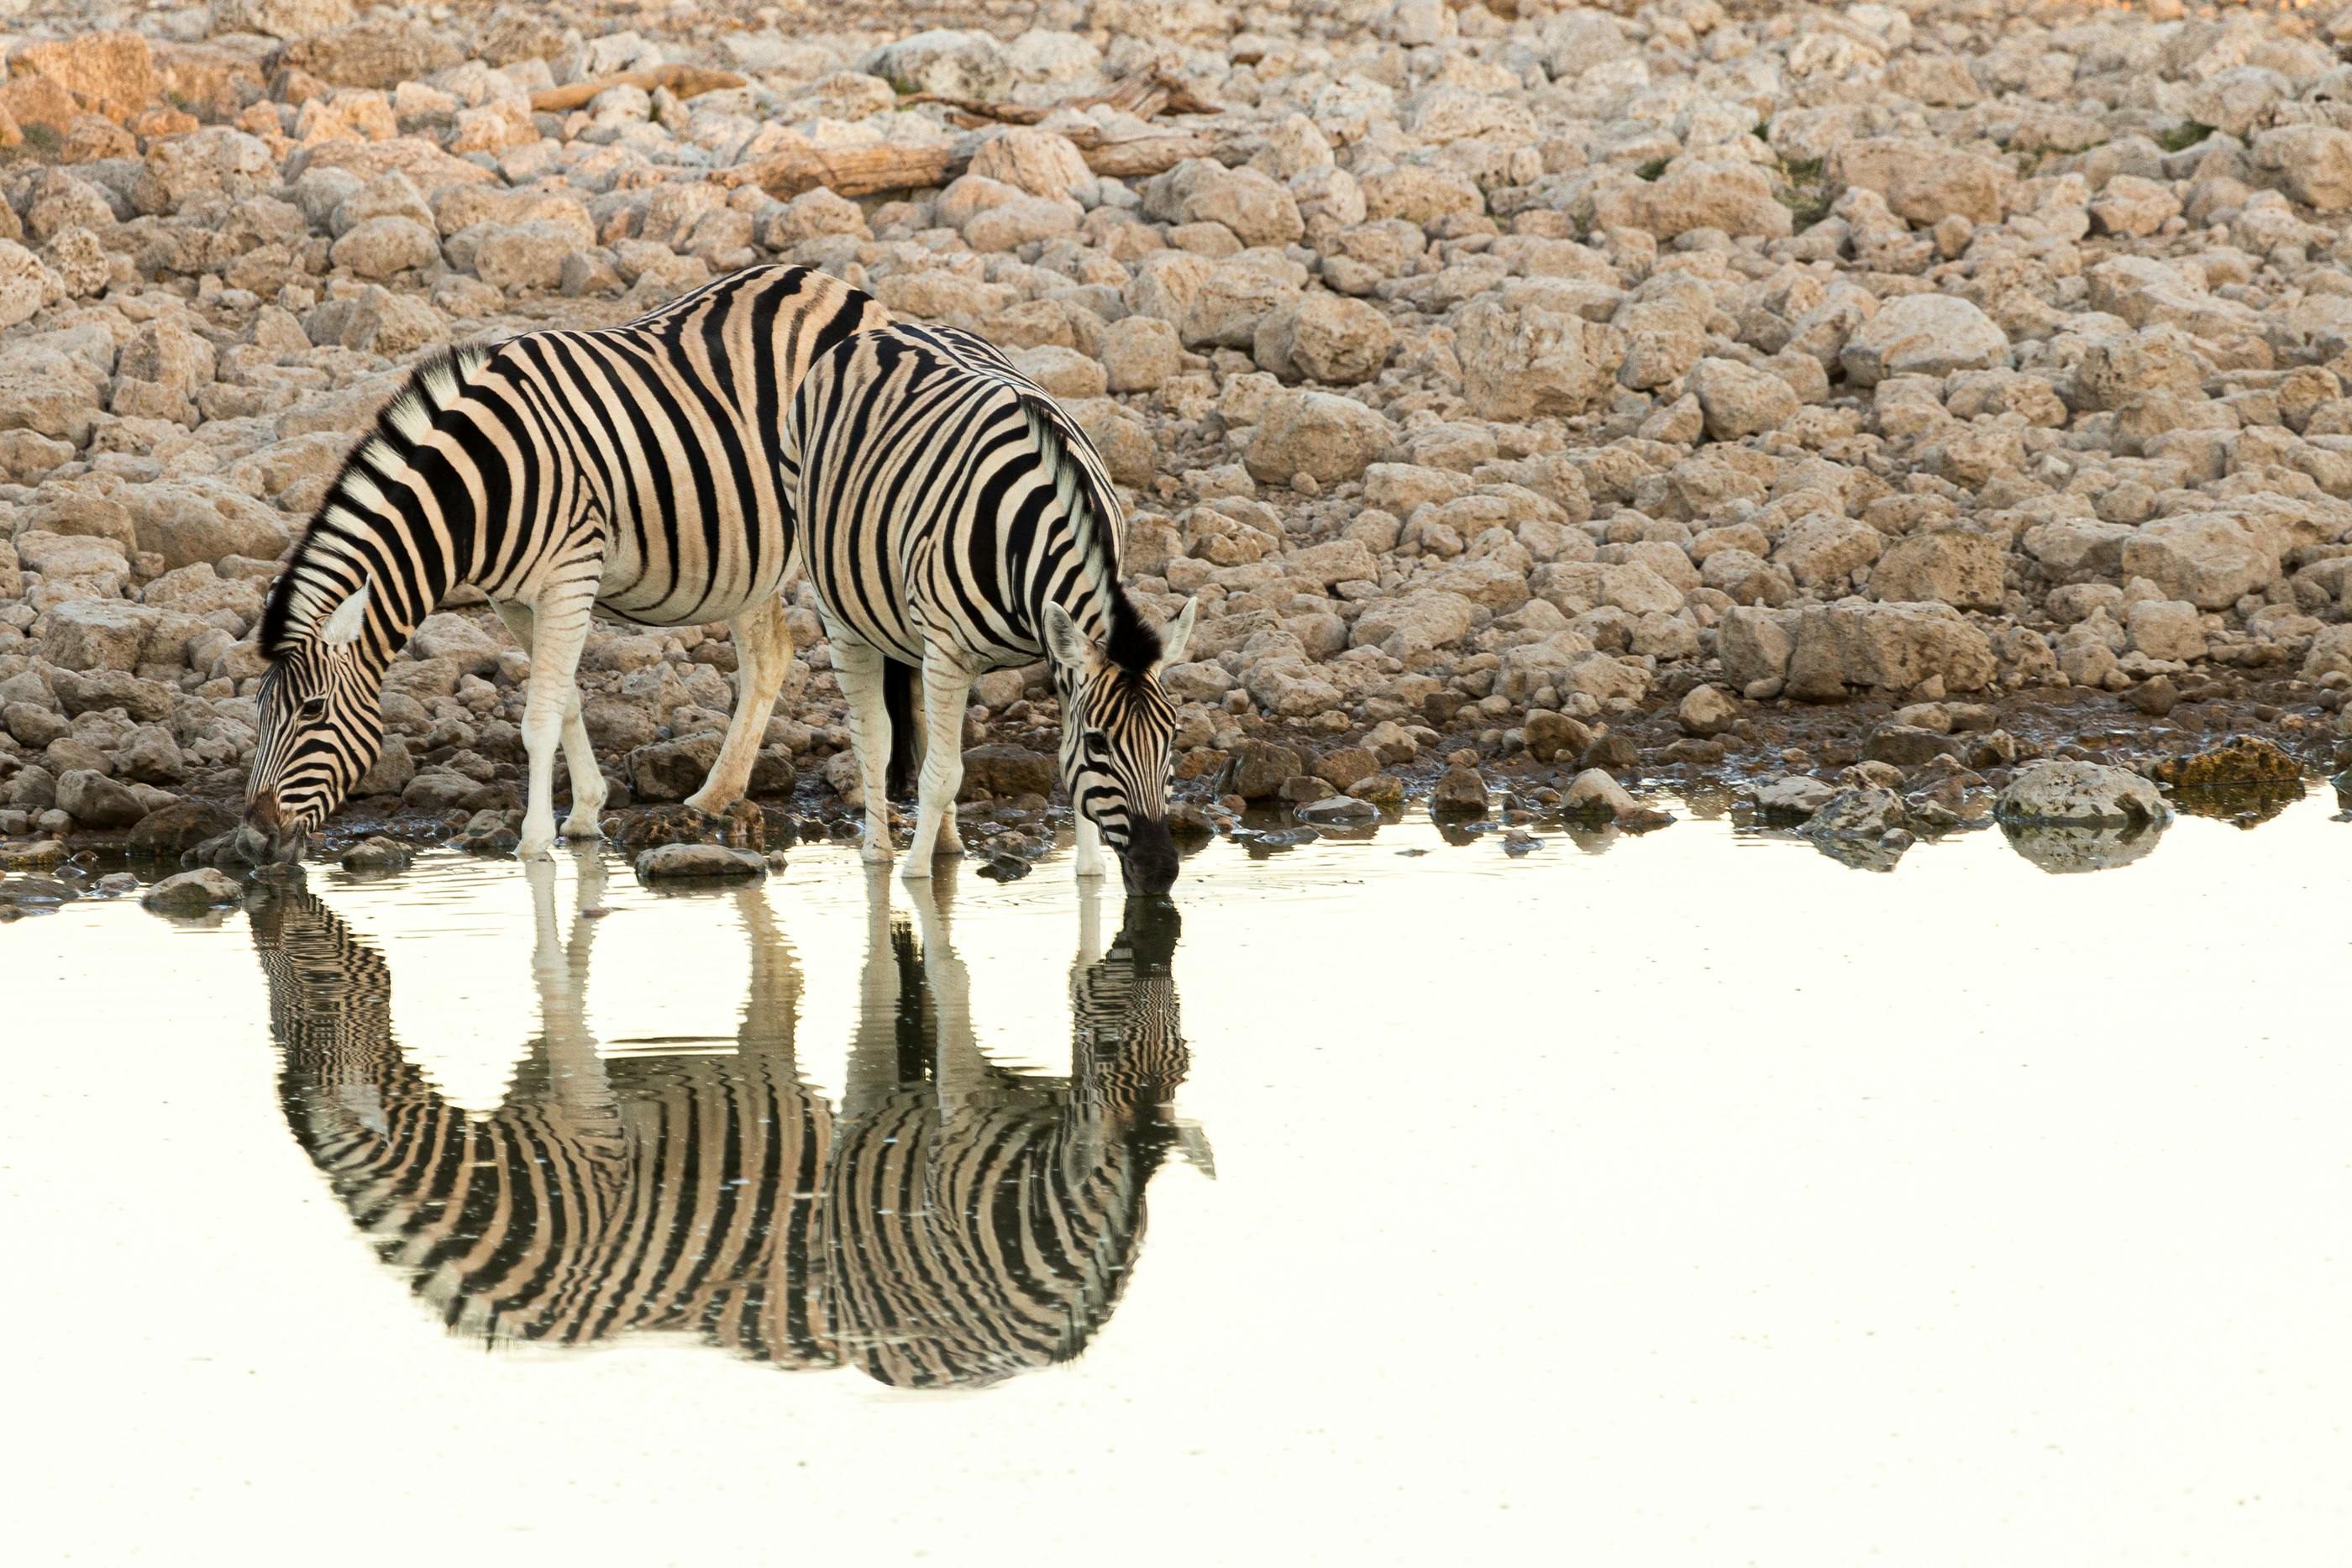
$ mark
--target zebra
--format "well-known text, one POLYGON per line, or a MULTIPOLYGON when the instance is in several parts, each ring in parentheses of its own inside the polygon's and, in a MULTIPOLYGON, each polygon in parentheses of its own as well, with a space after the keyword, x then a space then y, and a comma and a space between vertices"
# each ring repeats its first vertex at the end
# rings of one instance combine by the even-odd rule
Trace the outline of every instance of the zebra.
POLYGON ((1167 623, 1153 625, 1119 578, 1121 514, 1100 459, 1075 422, 996 350, 968 332, 899 321, 840 340, 813 363, 795 397, 781 456, 801 531, 801 564, 814 591, 845 698, 865 795, 866 860, 883 863, 892 855, 887 799, 911 771, 919 731, 926 737, 908 878, 929 876, 933 855, 961 850, 952 810, 962 776, 960 733, 974 676, 1049 656, 1063 714, 1059 771, 1076 816, 1077 875, 1101 876, 1104 841, 1118 854, 1129 893, 1163 894, 1175 881, 1178 856, 1165 818, 1177 714, 1159 674, 1184 657, 1198 605, 1190 600, 1167 623))
POLYGON ((532 657, 522 729, 530 783, 518 853, 527 861, 552 854, 553 774, 560 742, 572 788, 566 835, 593 838, 607 793, 583 717, 575 673, 593 612, 656 627, 730 622, 740 662, 737 701, 719 756, 689 805, 716 813, 740 797, 794 651, 781 594, 796 538, 775 457, 795 387, 810 363, 838 341, 890 319, 872 297, 808 267, 767 266, 733 273, 621 327, 528 333, 496 344, 440 350, 422 361, 347 457, 269 595, 262 618, 258 734, 239 842, 249 859, 299 859, 304 831, 324 820, 363 776, 382 747, 381 688, 390 660, 454 586, 478 586, 532 657))
POLYGON ((1072 1075, 1059 1082, 1010 1071, 988 1061, 973 1041, 968 972, 950 944, 940 900, 918 894, 919 944, 895 927, 896 970, 868 965, 863 1018, 898 1026, 861 1030, 843 1101, 825 1231, 836 1346, 876 1381, 899 1387, 979 1386, 1076 1356, 1118 1306, 1145 1234, 1145 1187, 1171 1147, 1213 1175, 1205 1142, 1165 1113, 1190 1065, 1170 969, 1181 923, 1168 900, 1132 898, 1118 941, 1101 949, 1093 899, 1070 988, 1073 1027, 1072 1075))
POLYGON ((1135 909, 1108 951, 1090 906, 1071 980, 1072 1070, 1066 1080, 998 1069, 971 1043, 966 984, 940 918, 924 912, 921 936, 888 908, 887 875, 870 876, 862 1014, 839 1113, 801 1074, 797 1040, 804 977, 760 888, 733 894, 752 964, 733 1047, 604 1055, 589 1029, 585 1003, 604 862, 584 849, 568 936, 558 920, 553 864, 530 862, 540 1029, 495 1111, 473 1114, 449 1102, 397 1043, 384 958, 307 890, 259 883, 250 917, 281 1061, 278 1096, 289 1130, 360 1231, 451 1333, 485 1343, 587 1346, 641 1332, 685 1332, 730 1355, 790 1372, 851 1366, 895 1386, 972 1385, 1076 1356, 1112 1315, 1143 1238, 1145 1186, 1172 1149, 1212 1171, 1204 1140, 1171 1117, 1170 1101, 1190 1068, 1171 970, 1177 933, 1172 908, 1135 909))

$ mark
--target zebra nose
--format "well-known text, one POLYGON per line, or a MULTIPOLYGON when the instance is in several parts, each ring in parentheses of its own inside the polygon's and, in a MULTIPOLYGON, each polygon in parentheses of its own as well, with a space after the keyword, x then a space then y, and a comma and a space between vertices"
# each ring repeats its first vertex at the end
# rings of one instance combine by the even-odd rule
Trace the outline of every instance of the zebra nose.
POLYGON ((1163 820, 1138 821, 1120 856, 1123 881, 1129 894, 1159 894, 1168 893, 1178 877, 1178 857, 1173 839, 1163 820))
POLYGON ((249 804, 246 815, 247 823, 258 832, 273 839, 280 834, 282 821, 279 806, 274 794, 258 796, 249 804))

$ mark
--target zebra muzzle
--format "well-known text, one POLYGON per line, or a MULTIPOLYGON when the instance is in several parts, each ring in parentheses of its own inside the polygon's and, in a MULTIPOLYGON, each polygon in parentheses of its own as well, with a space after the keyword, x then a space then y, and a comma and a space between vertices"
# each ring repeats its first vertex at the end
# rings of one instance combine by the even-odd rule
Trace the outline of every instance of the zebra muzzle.
POLYGON ((1163 820, 1139 820, 1134 822, 1128 842, 1118 850, 1124 887, 1129 895, 1166 894, 1173 885, 1178 875, 1179 859, 1174 841, 1163 820))

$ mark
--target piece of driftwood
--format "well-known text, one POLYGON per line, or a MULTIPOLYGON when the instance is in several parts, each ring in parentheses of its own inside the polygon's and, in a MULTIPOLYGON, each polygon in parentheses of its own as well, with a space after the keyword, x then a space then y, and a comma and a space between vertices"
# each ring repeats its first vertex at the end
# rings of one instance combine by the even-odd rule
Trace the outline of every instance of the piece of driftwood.
POLYGON ((530 105, 534 111, 562 112, 584 107, 602 92, 617 86, 632 86, 649 92, 664 87, 681 99, 748 85, 748 78, 739 73, 676 63, 669 63, 541 90, 530 95, 530 105))
POLYGON ((1129 74, 1104 93, 1074 97, 1049 108, 926 93, 912 94, 898 100, 900 108, 934 103, 949 108, 954 119, 970 130, 991 124, 1036 125, 1058 109, 1084 110, 1106 106, 1147 120, 1164 113, 1211 114, 1221 112, 1220 107, 1198 97, 1187 85, 1157 66, 1129 74))
POLYGON ((728 187, 753 185, 782 201, 823 186, 847 198, 943 184, 961 172, 969 159, 958 157, 958 142, 944 139, 931 142, 879 144, 824 149, 803 145, 751 163, 712 172, 711 180, 728 187))
MULTIPOLYGON (((943 185, 966 171, 970 154, 960 142, 944 140, 932 142, 885 144, 829 149, 796 147, 751 163, 714 172, 710 180, 728 188, 753 185, 782 201, 822 186, 847 198, 943 185)), ((1220 141, 1207 133, 1178 131, 1112 139, 1078 126, 1067 133, 1094 172, 1122 179, 1146 178, 1163 172, 1186 158, 1217 157, 1220 141)))

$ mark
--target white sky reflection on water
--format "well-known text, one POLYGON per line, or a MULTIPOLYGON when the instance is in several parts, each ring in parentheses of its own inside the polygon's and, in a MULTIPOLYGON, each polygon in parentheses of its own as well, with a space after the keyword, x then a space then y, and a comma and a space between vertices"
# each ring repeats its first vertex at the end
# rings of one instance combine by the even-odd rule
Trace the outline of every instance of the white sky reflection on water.
MULTIPOLYGON (((674 1334, 582 1351, 501 1350, 449 1335, 372 1250, 287 1130, 261 975, 240 914, 206 932, 99 904, 0 929, 15 1116, 0 1155, 0 1203, 20 1271, 10 1298, 17 1560, 376 1562, 481 1550, 646 1562, 799 1561, 826 1551, 994 1563, 1102 1553, 1137 1563, 1427 1563, 1518 1552, 1609 1563, 2337 1563, 2352 1533, 2352 1030, 2346 1027, 2352 832, 2322 791, 2253 832, 2189 818, 2129 869, 2054 878, 1986 831, 1915 849, 1886 876, 1696 821, 1587 855, 1557 835, 1524 860, 1410 828, 1252 861, 1223 844, 1187 862, 1174 972, 1193 1061, 1176 1108, 1214 1147, 1215 1180, 1172 1156, 1155 1178, 1133 1283, 1083 1358, 970 1394, 903 1394, 846 1369, 788 1375, 674 1334)), ((433 856, 408 877, 367 885, 314 868, 310 883, 389 964, 401 1044, 457 1100, 494 1107, 537 1020, 530 892, 517 866, 433 856)), ((733 1035, 751 961, 731 896, 653 899, 619 871, 595 936, 587 1013, 599 1039, 733 1035)), ((979 1043, 1003 1061, 1065 1070, 1076 892, 1061 858, 1017 884, 956 878, 951 925, 979 1043)), ((841 1090, 866 938, 866 884, 850 851, 802 847, 765 895, 801 966, 800 1069, 827 1095, 841 1090)))

